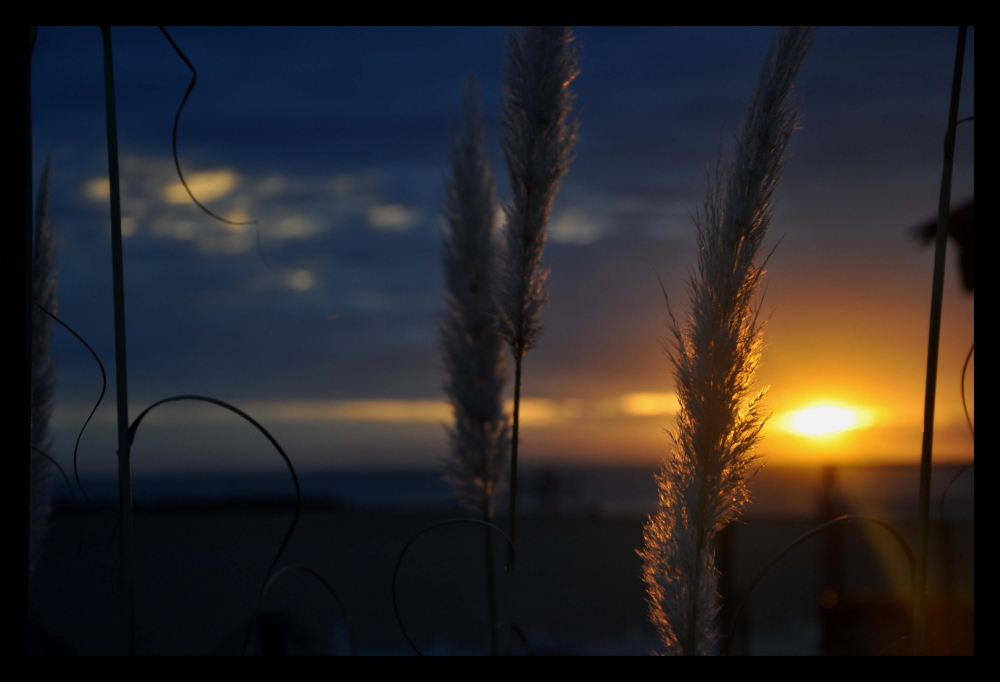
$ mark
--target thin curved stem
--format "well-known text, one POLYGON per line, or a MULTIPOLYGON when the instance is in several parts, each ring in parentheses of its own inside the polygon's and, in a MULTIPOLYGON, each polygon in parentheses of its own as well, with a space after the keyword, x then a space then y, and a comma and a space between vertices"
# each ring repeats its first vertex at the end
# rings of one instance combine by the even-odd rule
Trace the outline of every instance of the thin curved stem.
POLYGON ((43 457, 53 465, 55 466, 63 479, 71 495, 75 500, 75 492, 71 483, 66 473, 59 463, 49 455, 47 453, 32 445, 30 448, 43 457))
POLYGON ((201 203, 193 194, 184 177, 180 167, 177 149, 177 140, 178 126, 182 111, 197 81, 197 71, 193 65, 163 26, 157 26, 182 60, 192 72, 192 78, 181 103, 175 116, 172 134, 172 145, 174 162, 180 181, 194 204, 211 217, 223 223, 236 226, 256 225, 256 247, 266 266, 272 267, 262 248, 260 237, 260 224, 258 220, 238 221, 229 220, 214 213, 201 203))
MULTIPOLYGON (((266 594, 267 590, 276 582, 279 577, 293 570, 300 570, 314 577, 327 591, 331 595, 338 606, 343 616, 348 629, 351 655, 356 656, 356 652, 355 637, 351 621, 347 610, 343 603, 335 591, 325 578, 319 573, 313 569, 301 565, 294 564, 284 566, 272 575, 265 584, 261 595, 266 594)), ((260 603, 258 603, 254 611, 251 622, 255 622, 259 611, 260 603)))
POLYGON ((969 428, 974 440, 974 426, 971 420, 969 411, 967 405, 965 391, 965 380, 969 364, 974 352, 974 342, 973 342, 964 362, 961 374, 960 387, 963 410, 969 428))
POLYGON ((525 648, 528 655, 531 656, 533 653, 527 638, 522 629, 515 623, 511 621, 511 630, 517 637, 525 648))
POLYGON ((914 635, 906 635, 889 643, 878 652, 877 651, 876 656, 882 656, 886 655, 895 647, 906 642, 915 642, 920 641, 918 637, 914 635))
POLYGON ((469 523, 483 525, 496 531, 506 540, 509 550, 509 560, 507 566, 508 572, 513 570, 515 555, 514 544, 508 535, 497 526, 481 519, 469 518, 457 518, 434 523, 422 529, 410 537, 405 544, 398 557, 393 570, 392 581, 392 599, 395 616, 400 629, 407 642, 418 656, 424 656, 410 637, 405 627, 398 607, 397 590, 397 578, 400 566, 404 557, 412 544, 420 537, 431 530, 442 526, 461 523, 469 523))
POLYGON ((76 481, 82 495, 91 507, 95 506, 87 494, 80 480, 77 463, 79 445, 84 431, 101 403, 106 392, 107 380, 106 372, 102 362, 91 346, 71 327, 45 308, 35 301, 34 304, 43 312, 62 326, 84 345, 94 358, 97 363, 102 375, 102 389, 99 397, 79 432, 74 446, 73 457, 73 468, 76 481))
MULTIPOLYGON (((266 573, 254 609, 256 614, 270 578, 274 572, 282 554, 290 540, 299 518, 301 507, 301 490, 295 470, 289 458, 280 445, 266 429, 250 416, 238 408, 228 403, 211 397, 196 395, 179 395, 159 400, 148 407, 137 416, 129 428, 128 435, 128 444, 132 445, 139 425, 144 417, 154 408, 165 403, 186 400, 200 401, 214 404, 229 410, 249 422, 268 439, 278 452, 286 464, 291 474, 295 489, 296 500, 293 518, 280 547, 266 573)), ((244 641, 241 652, 245 654, 251 634, 253 623, 251 619, 244 641)))
POLYGON ((950 479, 941 495, 939 510, 940 519, 942 523, 945 521, 945 503, 946 497, 952 486, 961 475, 974 467, 974 462, 960 468, 950 479))
POLYGON ((727 635, 726 654, 730 653, 734 633, 740 616, 754 589, 767 574, 781 559, 808 540, 836 526, 854 522, 866 522, 873 523, 887 530, 898 543, 905 553, 910 568, 911 586, 915 585, 916 565, 916 559, 912 549, 897 529, 887 522, 873 517, 858 515, 845 515, 822 524, 802 535, 784 548, 757 574, 744 594, 734 611, 727 635))

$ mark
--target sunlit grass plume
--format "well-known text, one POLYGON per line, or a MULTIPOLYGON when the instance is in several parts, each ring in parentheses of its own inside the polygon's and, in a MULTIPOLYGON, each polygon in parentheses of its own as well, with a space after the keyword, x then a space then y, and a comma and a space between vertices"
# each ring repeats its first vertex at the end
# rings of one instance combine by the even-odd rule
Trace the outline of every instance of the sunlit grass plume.
POLYGON ((773 213, 772 198, 784 166, 799 107, 789 96, 813 34, 808 28, 783 28, 777 32, 766 58, 736 143, 735 159, 721 159, 704 204, 704 215, 697 220, 699 256, 691 283, 691 316, 682 324, 671 316, 673 346, 670 350, 680 408, 672 435, 674 443, 672 457, 665 461, 658 477, 659 505, 644 527, 643 569, 651 618, 667 654, 710 654, 715 652, 718 572, 715 565, 715 537, 737 515, 748 500, 747 484, 758 456, 754 453, 765 418, 762 407, 763 391, 754 392, 755 373, 761 356, 762 328, 758 320, 760 289, 764 271, 761 259, 762 244, 773 213))

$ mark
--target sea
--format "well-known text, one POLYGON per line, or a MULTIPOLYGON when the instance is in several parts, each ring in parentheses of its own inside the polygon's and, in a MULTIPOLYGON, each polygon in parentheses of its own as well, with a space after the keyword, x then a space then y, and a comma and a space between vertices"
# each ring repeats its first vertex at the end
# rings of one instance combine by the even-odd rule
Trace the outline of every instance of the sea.
MULTIPOLYGON (((864 513, 899 518, 916 517, 920 469, 915 466, 872 466, 828 467, 761 467, 750 481, 750 502, 744 511, 748 518, 811 518, 834 505, 844 513, 864 513)), ((645 466, 552 465, 523 467, 518 479, 518 514, 553 516, 630 517, 647 515, 655 509, 658 499, 657 468, 645 466)), ((450 488, 439 469, 396 469, 392 470, 296 471, 303 504, 350 509, 429 510, 458 508, 450 488)), ((295 502, 295 485, 289 470, 258 473, 144 475, 132 480, 134 505, 161 506, 242 503, 276 504, 295 502)), ((974 520, 974 465, 944 464, 933 468, 931 482, 932 514, 958 519, 974 520)), ((116 477, 89 477, 81 480, 88 497, 99 505, 114 505, 119 495, 116 477)), ((83 499, 70 471, 55 491, 55 504, 80 504, 83 499)), ((498 511, 502 514, 507 495, 500 495, 498 511)))

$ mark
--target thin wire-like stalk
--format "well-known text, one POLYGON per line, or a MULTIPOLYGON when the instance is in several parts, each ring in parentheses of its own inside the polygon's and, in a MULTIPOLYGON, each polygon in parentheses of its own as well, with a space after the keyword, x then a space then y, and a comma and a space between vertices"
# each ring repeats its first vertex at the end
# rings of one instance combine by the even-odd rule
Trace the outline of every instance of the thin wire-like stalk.
POLYGON ((91 507, 95 506, 87 494, 80 479, 78 464, 78 452, 81 439, 83 434, 92 418, 102 401, 106 391, 107 383, 106 371, 102 362, 97 354, 89 344, 72 328, 57 316, 36 302, 37 307, 72 334, 90 353, 97 363, 102 376, 102 388, 99 396, 78 434, 73 451, 73 470, 76 481, 82 495, 91 507))
POLYGON ((433 523, 416 532, 407 540, 399 554, 393 569, 391 590, 394 612, 400 630, 407 642, 418 656, 424 655, 412 640, 404 624, 398 605, 398 597, 397 582, 399 570, 403 560, 411 545, 424 534, 441 526, 466 523, 483 525, 497 532, 506 540, 508 548, 512 555, 516 555, 512 539, 497 526, 489 522, 473 518, 456 518, 433 523))
POLYGON ((973 342, 963 364, 960 381, 960 391, 964 415, 974 441, 974 425, 971 419, 966 398, 965 381, 968 368, 971 359, 974 353, 974 342, 973 342))
POLYGON ((929 540, 930 491, 933 445, 934 420, 938 361, 948 223, 950 208, 955 141, 966 38, 967 26, 959 28, 947 129, 944 144, 944 158, 939 203, 938 223, 936 232, 928 347, 920 473, 918 519, 919 524, 917 577, 914 602, 914 634, 918 642, 924 642, 926 635, 926 593, 929 540))
MULTIPOLYGON (((349 614, 341 599, 331 585, 318 571, 303 565, 291 564, 283 567, 274 573, 265 584, 262 593, 262 598, 273 584, 282 576, 294 570, 300 571, 312 576, 322 585, 335 601, 343 617, 347 627, 351 655, 356 656, 355 634, 349 614)), ((261 603, 257 603, 251 622, 256 622, 261 603)))
POLYGON ((157 26, 175 51, 192 73, 191 80, 175 116, 172 132, 172 146, 173 158, 180 182, 195 205, 212 218, 223 223, 235 226, 241 226, 254 225, 256 245, 258 252, 266 266, 270 268, 271 264, 263 250, 261 242, 260 224, 259 220, 235 221, 220 216, 210 210, 195 197, 182 173, 177 150, 177 136, 179 123, 182 111, 189 97, 197 82, 197 72, 194 66, 163 26, 157 26))
POLYGON ((121 221, 121 202, 114 80, 111 33, 110 26, 101 26, 104 50, 104 67, 110 191, 114 313, 115 325, 116 383, 118 435, 118 464, 121 576, 121 646, 124 655, 135 655, 134 625, 134 603, 135 563, 132 506, 131 471, 128 412, 126 336, 121 221))
POLYGON ((897 528, 883 520, 873 517, 861 515, 844 515, 817 526, 796 539, 776 554, 758 573, 751 582, 734 611, 728 630, 726 645, 726 654, 729 654, 739 618, 754 589, 761 581, 780 560, 809 539, 838 526, 858 522, 872 523, 885 529, 897 542, 903 551, 907 560, 910 571, 911 588, 915 586, 916 559, 912 549, 900 532, 897 528))
POLYGON ((46 452, 41 450, 34 446, 32 446, 32 450, 40 456, 45 459, 48 464, 55 467, 63 480, 69 492, 71 497, 75 499, 76 493, 68 476, 62 466, 46 452))
MULTIPOLYGON (((292 520, 277 553, 269 566, 255 603, 254 614, 258 612, 260 604, 278 563, 294 532, 301 510, 301 488, 292 462, 275 438, 258 422, 249 415, 233 405, 215 398, 198 395, 178 395, 159 400, 142 411, 127 430, 128 445, 132 445, 139 426, 146 415, 155 408, 165 403, 189 400, 213 404, 224 408, 243 418, 258 430, 275 448, 289 469, 295 489, 295 508, 292 520)), ((250 638, 254 621, 250 620, 241 651, 245 654, 250 638)))

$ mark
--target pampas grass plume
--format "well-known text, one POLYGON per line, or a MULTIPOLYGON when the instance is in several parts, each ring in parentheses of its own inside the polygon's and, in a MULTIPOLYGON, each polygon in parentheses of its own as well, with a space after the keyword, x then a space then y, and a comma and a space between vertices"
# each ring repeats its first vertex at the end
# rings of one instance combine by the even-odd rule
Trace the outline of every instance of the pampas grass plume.
POLYGON ((492 519, 494 497, 503 490, 509 443, 509 427, 502 409, 504 366, 503 343, 497 328, 497 312, 493 294, 496 266, 495 238, 496 222, 495 180, 489 162, 483 125, 479 91, 475 78, 470 74, 463 90, 464 112, 461 125, 452 138, 452 175, 447 181, 447 195, 444 213, 448 227, 442 234, 444 275, 449 305, 440 326, 441 346, 446 373, 445 391, 455 411, 455 425, 450 431, 451 454, 444 461, 446 476, 458 501, 492 519))
POLYGON ((502 314, 504 335, 518 360, 534 345, 538 335, 540 311, 547 298, 544 286, 548 273, 541 263, 546 224, 561 181, 568 169, 571 152, 577 140, 578 123, 569 117, 574 95, 568 86, 578 73, 577 64, 578 50, 568 27, 528 27, 510 32, 507 42, 502 111, 503 134, 501 144, 506 161, 512 197, 505 207, 507 229, 499 303, 502 314))
MULTIPOLYGON (((50 354, 51 318, 34 305, 32 309, 31 367, 32 385, 32 446, 44 452, 49 451, 52 443, 49 429, 56 378, 55 360, 50 354)), ((33 300, 52 313, 57 314, 57 297, 55 263, 55 235, 50 213, 51 178, 48 161, 41 176, 35 214, 34 257, 32 279, 33 300)), ((53 478, 49 462, 36 449, 30 451, 31 464, 29 564, 32 570, 37 566, 48 527, 48 519, 51 508, 53 478)))
POLYGON ((670 351, 680 405, 676 427, 672 430, 673 452, 658 474, 659 506, 644 527, 643 569, 651 617, 667 654, 714 654, 717 639, 715 621, 718 611, 715 535, 739 513, 748 500, 747 484, 759 456, 755 452, 765 418, 762 406, 763 391, 755 393, 753 387, 762 347, 762 325, 758 324, 759 296, 765 266, 760 261, 762 244, 773 213, 773 196, 787 157, 788 146, 800 109, 790 96, 794 80, 801 67, 814 31, 807 27, 780 28, 771 45, 737 139, 734 159, 720 161, 705 202, 705 215, 697 220, 699 256, 691 287, 691 317, 682 325, 670 314, 674 346, 670 351))

